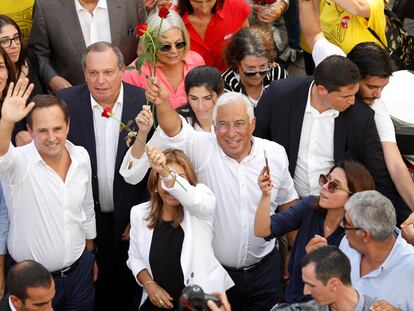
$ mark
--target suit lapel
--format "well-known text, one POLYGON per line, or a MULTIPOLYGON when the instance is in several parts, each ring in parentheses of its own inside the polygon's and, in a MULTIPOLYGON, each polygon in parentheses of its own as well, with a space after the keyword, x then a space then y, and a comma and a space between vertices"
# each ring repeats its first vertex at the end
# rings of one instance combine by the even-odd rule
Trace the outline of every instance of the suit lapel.
POLYGON ((295 171, 298 154, 302 128, 303 124, 304 115, 306 107, 307 100, 307 96, 309 89, 309 84, 308 83, 296 97, 291 100, 291 109, 289 129, 289 145, 288 156, 290 160, 289 163, 289 170, 292 177, 295 171))
POLYGON ((85 144, 85 148, 88 150, 90 158, 93 172, 97 172, 96 147, 94 128, 93 117, 91 106, 90 95, 86 85, 85 85, 81 92, 79 108, 78 112, 79 112, 78 116, 80 120, 79 124, 80 124, 82 135, 83 133, 85 144))
POLYGON ((345 160, 346 138, 346 134, 347 112, 345 111, 346 112, 341 112, 337 118, 335 119, 334 138, 334 161, 336 164, 344 160, 345 160))
POLYGON ((73 0, 59 0, 62 4, 61 8, 61 12, 56 12, 60 17, 66 29, 66 32, 62 40, 67 40, 71 41, 73 47, 77 49, 80 54, 82 55, 86 47, 78 16, 77 14, 75 5, 73 0), (82 37, 82 40, 78 39, 82 37))
POLYGON ((123 1, 109 0, 107 0, 108 9, 109 15, 110 27, 112 44, 117 46, 119 45, 119 41, 122 35, 121 33, 122 25, 122 5, 123 1))
MULTIPOLYGON (((133 121, 136 116, 137 109, 134 109, 134 105, 133 101, 128 98, 128 91, 124 83, 123 109, 122 112, 122 123, 127 124, 129 120, 133 121)), ((128 147, 126 144, 127 131, 125 130, 120 131, 116 159, 115 170, 118 171, 128 147)))

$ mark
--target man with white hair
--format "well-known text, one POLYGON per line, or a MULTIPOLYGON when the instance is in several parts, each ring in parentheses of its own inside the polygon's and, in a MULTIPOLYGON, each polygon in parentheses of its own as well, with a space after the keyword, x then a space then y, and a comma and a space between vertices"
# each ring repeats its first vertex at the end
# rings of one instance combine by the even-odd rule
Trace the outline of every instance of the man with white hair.
POLYGON ((342 224, 346 234, 339 248, 347 255, 351 262, 351 280, 354 287, 361 293, 380 301, 372 305, 373 310, 395 310, 399 309, 407 311, 414 310, 413 300, 414 290, 412 283, 414 276, 414 247, 410 245, 402 238, 400 230, 396 228, 396 213, 391 201, 377 191, 364 191, 353 195, 345 205, 346 212, 342 224))
MULTIPOLYGON (((158 120, 162 130, 163 142, 169 147, 183 150, 190 158, 195 168, 199 181, 210 187, 216 195, 217 205, 214 220, 214 234, 212 244, 217 258, 229 273, 236 285, 228 291, 230 301, 234 310, 268 310, 277 302, 280 295, 281 267, 280 257, 274 241, 266 241, 255 236, 253 232, 255 212, 261 196, 261 191, 257 183, 258 176, 265 165, 265 154, 267 153, 271 179, 276 186, 272 193, 272 207, 282 209, 292 204, 298 197, 288 170, 288 160, 284 149, 279 144, 252 136, 255 126, 255 120, 252 107, 246 95, 230 92, 221 96, 214 107, 213 116, 215 134, 196 131, 169 106, 166 90, 154 80, 146 91, 147 99, 156 104, 158 120)), ((192 280, 185 280, 185 285, 192 280)))

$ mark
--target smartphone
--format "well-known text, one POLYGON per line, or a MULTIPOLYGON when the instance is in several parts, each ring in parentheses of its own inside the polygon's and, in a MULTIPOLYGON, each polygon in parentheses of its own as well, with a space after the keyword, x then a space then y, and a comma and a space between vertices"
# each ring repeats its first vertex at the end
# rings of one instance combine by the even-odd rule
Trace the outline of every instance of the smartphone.
POLYGON ((270 170, 269 168, 267 154, 265 149, 264 151, 264 156, 265 162, 266 172, 269 177, 270 175, 270 170))

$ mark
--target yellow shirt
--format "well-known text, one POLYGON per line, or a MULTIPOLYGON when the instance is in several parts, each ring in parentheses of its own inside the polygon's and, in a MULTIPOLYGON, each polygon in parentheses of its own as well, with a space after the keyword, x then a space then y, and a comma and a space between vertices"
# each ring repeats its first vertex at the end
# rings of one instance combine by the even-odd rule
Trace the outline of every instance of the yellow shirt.
MULTIPOLYGON (((369 26, 381 39, 384 44, 387 44, 387 40, 385 34, 385 30, 386 22, 384 12, 384 0, 367 0, 370 7, 370 15, 369 19, 358 16, 353 16, 349 13, 337 5, 331 0, 321 0, 320 5, 320 17, 322 29, 327 40, 338 46, 347 54, 351 51, 354 46, 362 42, 375 42, 383 47, 381 43, 377 41, 368 29, 369 26)), ((309 48, 304 44, 304 49, 309 53, 309 48)))
POLYGON ((22 34, 27 41, 29 39, 32 23, 32 13, 34 4, 34 0, 0 0, 0 14, 9 16, 17 23, 21 30, 22 34))

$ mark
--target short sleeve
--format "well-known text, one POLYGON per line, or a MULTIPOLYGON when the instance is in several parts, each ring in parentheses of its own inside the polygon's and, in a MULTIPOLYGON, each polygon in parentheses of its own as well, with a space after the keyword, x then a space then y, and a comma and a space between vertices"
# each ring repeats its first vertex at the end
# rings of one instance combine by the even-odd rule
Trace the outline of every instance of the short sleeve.
POLYGON ((396 143, 396 139, 394 126, 391 119, 390 115, 385 106, 385 103, 381 99, 377 99, 371 107, 375 111, 375 115, 374 117, 377 129, 381 142, 391 142, 396 143))
POLYGON ((316 66, 326 58, 333 55, 338 55, 346 57, 346 55, 341 48, 325 39, 326 38, 322 38, 315 43, 312 53, 312 56, 316 66))

